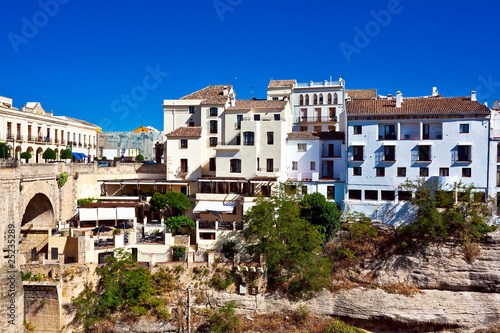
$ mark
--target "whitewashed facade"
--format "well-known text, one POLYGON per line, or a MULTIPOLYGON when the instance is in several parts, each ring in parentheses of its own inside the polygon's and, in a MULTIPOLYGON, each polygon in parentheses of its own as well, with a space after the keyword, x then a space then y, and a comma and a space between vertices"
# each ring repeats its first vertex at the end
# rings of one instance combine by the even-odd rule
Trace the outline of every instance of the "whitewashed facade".
POLYGON ((375 220, 397 224, 408 218, 412 213, 408 203, 409 195, 401 186, 407 179, 414 180, 420 177, 439 180, 446 191, 454 182, 461 181, 465 184, 472 184, 487 196, 492 194, 488 191, 489 148, 487 143, 489 139, 490 113, 488 108, 476 101, 474 91, 471 97, 460 97, 444 98, 438 95, 418 98, 404 98, 399 91, 395 99, 383 99, 347 102, 348 121, 347 142, 348 148, 347 167, 346 207, 363 213, 375 220))

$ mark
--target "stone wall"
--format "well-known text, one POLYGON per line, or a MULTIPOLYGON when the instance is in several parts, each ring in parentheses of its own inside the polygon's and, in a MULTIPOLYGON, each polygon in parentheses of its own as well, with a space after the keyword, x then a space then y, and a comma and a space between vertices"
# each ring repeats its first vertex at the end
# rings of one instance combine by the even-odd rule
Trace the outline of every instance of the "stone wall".
POLYGON ((36 332, 59 332, 61 325, 61 291, 62 287, 60 282, 51 282, 47 281, 41 282, 25 282, 23 284, 25 294, 24 297, 24 304, 25 320, 34 326, 36 332))

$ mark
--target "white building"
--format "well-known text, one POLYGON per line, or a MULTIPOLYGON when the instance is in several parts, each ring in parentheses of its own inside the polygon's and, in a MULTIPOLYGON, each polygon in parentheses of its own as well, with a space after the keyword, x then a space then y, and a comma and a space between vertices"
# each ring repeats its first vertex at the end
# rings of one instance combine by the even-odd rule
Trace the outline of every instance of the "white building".
MULTIPOLYGON (((287 99, 275 100, 237 100, 231 86, 218 85, 207 87, 177 100, 164 100, 164 106, 166 141, 166 158, 167 180, 182 183, 180 190, 186 185, 186 194, 196 193, 196 205, 193 212, 198 215, 203 223, 218 220, 239 222, 244 211, 253 205, 253 196, 259 194, 267 196, 271 194, 279 180, 286 180, 286 165, 285 152, 287 131, 291 130, 291 109, 287 99)), ((201 232, 197 230, 197 235, 202 245, 204 241, 216 241, 217 233, 207 230, 201 232)))
POLYGON ((27 103, 21 110, 13 107, 12 99, 4 97, 0 97, 0 141, 5 142, 13 149, 15 158, 20 159, 20 153, 28 151, 32 157, 29 161, 31 163, 43 163, 42 154, 48 148, 54 150, 58 159, 61 151, 71 147, 76 160, 82 160, 86 157, 92 157, 96 155, 96 138, 99 127, 85 121, 63 116, 54 116, 52 112, 45 112, 40 103, 34 102, 27 103))
POLYGON ((331 132, 292 132, 288 134, 286 150, 287 166, 287 181, 303 186, 308 193, 320 192, 329 200, 342 203, 344 199, 345 185, 345 138, 343 132, 329 131, 331 132))
POLYGON ((388 223, 399 223, 410 215, 408 201, 411 195, 400 187, 407 179, 414 180, 420 177, 436 179, 447 189, 455 182, 460 180, 465 184, 472 184, 487 196, 494 194, 488 192, 488 167, 489 151, 488 147, 490 114, 489 109, 477 101, 474 92, 468 97, 442 98, 435 88, 432 96, 405 99, 399 91, 396 98, 369 100, 355 100, 346 102, 348 121, 347 141, 348 147, 346 202, 347 208, 362 212, 373 219, 388 223))

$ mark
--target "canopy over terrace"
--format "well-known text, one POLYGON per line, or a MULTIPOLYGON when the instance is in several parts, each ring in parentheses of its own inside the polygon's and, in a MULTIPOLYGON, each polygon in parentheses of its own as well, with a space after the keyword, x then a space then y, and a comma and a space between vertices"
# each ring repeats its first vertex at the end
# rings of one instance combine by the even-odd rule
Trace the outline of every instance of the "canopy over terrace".
POLYGON ((158 179, 116 179, 114 180, 98 180, 101 191, 100 199, 103 199, 120 197, 120 199, 133 200, 138 201, 141 196, 152 196, 153 193, 158 192, 177 191, 189 195, 189 189, 190 181, 181 181, 158 179))
POLYGON ((278 179, 275 177, 263 177, 245 178, 231 177, 225 178, 206 177, 198 179, 198 187, 200 193, 229 194, 238 194, 250 196, 256 194, 261 194, 268 197, 271 193, 271 184, 278 179))
POLYGON ((90 203, 81 205, 78 209, 79 216, 78 223, 79 229, 81 222, 89 223, 98 227, 99 225, 99 221, 112 221, 114 226, 118 225, 118 221, 132 221, 136 223, 136 203, 90 203))

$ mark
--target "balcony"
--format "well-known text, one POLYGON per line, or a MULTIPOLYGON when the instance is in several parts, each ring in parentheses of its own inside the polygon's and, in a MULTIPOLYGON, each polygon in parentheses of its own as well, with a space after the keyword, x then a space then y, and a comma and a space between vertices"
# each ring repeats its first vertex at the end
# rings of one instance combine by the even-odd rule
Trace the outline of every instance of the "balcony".
POLYGON ((29 135, 28 136, 27 141, 31 143, 34 143, 35 142, 35 138, 33 136, 29 135))
POLYGON ((14 135, 10 134, 7 134, 6 139, 8 141, 14 141, 15 139, 14 135))
POLYGON ((335 116, 314 117, 308 117, 302 116, 297 118, 296 123, 310 123, 329 122, 337 122, 337 117, 335 116))
POLYGON ((188 167, 181 167, 177 168, 175 176, 178 177, 183 177, 187 175, 188 173, 188 169, 189 171, 188 167))
POLYGON ((264 172, 279 172, 279 168, 267 168, 263 167, 265 168, 257 168, 257 171, 264 172))
POLYGON ((326 80, 322 82, 314 82, 312 81, 308 83, 295 83, 295 87, 298 88, 318 87, 333 86, 342 86, 344 85, 343 80, 341 81, 326 81, 326 80))

